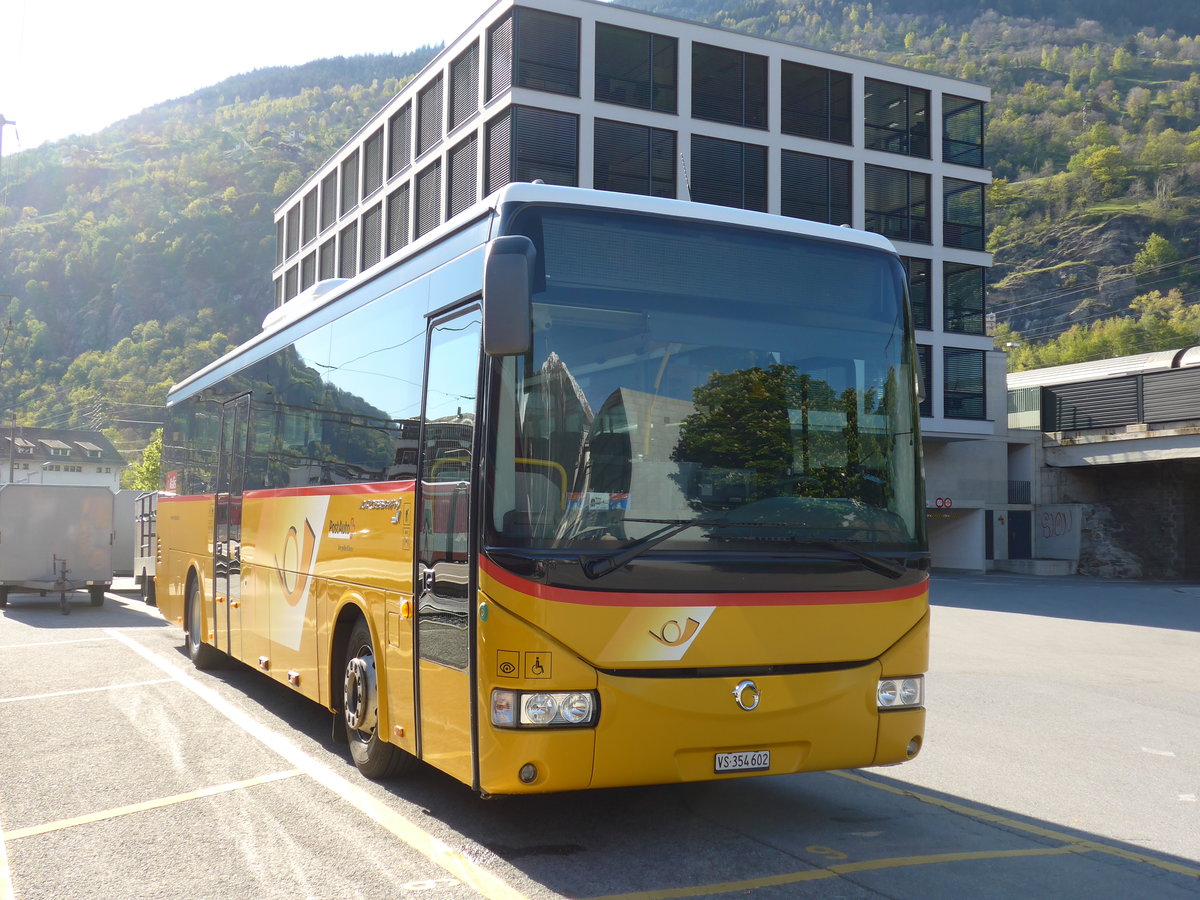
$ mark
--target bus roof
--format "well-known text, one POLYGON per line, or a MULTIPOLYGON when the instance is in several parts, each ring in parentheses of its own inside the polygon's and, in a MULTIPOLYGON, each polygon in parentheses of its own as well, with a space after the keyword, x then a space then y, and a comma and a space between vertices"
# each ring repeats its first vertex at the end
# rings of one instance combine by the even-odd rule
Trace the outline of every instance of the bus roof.
MULTIPOLYGON (((266 343, 271 337, 299 320, 363 286, 385 273, 414 259, 424 252, 439 246, 468 226, 495 214, 503 205, 513 203, 593 208, 704 222, 737 228, 783 233, 883 251, 895 255, 897 251, 890 240, 875 233, 801 219, 704 203, 538 183, 513 182, 508 184, 410 244, 401 252, 385 258, 380 264, 352 279, 329 279, 318 282, 271 312, 264 318, 262 331, 235 349, 174 385, 168 392, 167 404, 191 394, 217 370, 226 369, 229 362, 266 343)), ((431 263, 430 268, 446 260, 431 263)))

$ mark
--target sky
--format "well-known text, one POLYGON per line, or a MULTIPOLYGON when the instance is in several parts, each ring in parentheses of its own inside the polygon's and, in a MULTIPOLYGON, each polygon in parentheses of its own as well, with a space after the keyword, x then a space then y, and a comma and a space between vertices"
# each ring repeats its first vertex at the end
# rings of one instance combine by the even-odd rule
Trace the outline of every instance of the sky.
POLYGON ((237 74, 276 65, 297 65, 319 58, 377 53, 404 53, 423 45, 449 42, 467 28, 491 5, 492 0, 209 0, 202 2, 170 0, 4 0, 0 5, 0 116, 12 124, 2 127, 0 148, 5 156, 74 134, 91 134, 157 103, 186 95, 237 74))

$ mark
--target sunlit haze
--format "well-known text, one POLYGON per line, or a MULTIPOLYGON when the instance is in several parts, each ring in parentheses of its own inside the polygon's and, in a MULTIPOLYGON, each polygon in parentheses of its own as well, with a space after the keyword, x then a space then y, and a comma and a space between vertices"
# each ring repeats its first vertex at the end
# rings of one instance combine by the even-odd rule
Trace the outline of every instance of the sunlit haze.
POLYGON ((270 66, 295 65, 326 57, 381 53, 405 53, 421 46, 451 41, 488 8, 493 0, 356 0, 353 4, 309 1, 267 2, 260 0, 210 0, 204 3, 173 3, 160 0, 113 0, 104 4, 88 0, 4 0, 0 22, 0 114, 14 124, 3 128, 2 147, 5 156, 74 134, 90 134, 158 103, 180 97, 239 74, 270 66))

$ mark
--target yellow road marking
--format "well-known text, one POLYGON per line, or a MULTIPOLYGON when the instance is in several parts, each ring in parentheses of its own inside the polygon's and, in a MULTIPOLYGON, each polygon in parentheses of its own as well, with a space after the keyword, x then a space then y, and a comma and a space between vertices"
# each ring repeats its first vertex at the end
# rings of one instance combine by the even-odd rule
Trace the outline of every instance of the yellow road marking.
POLYGON ((5 698, 0 698, 0 703, 8 703, 33 700, 37 700, 79 694, 161 684, 171 682, 175 679, 166 678, 139 682, 110 685, 33 695, 5 698))
POLYGON ((189 792, 97 812, 8 832, 4 836, 4 841, 11 841, 132 814, 165 807, 223 793, 235 791, 304 774, 300 769, 291 769, 237 782, 204 788, 189 792))
POLYGON ((523 894, 470 859, 467 855, 421 829, 418 825, 306 753, 288 739, 255 720, 247 713, 225 700, 216 692, 116 629, 105 629, 109 634, 176 680, 249 734, 345 801, 353 806, 459 880, 491 900, 526 900, 523 894))
POLYGON ((891 786, 848 771, 837 771, 830 774, 870 787, 900 796, 909 797, 930 805, 973 818, 1065 843, 1086 851, 1096 851, 1128 860, 1143 863, 1175 873, 1200 879, 1200 868, 1175 863, 1099 841, 1081 838, 1050 828, 1021 821, 954 802, 937 798, 911 789, 891 786))
POLYGON ((1021 850, 977 851, 870 860, 840 864, 803 871, 731 882, 612 895, 596 898, 592 900, 665 900, 709 896, 724 893, 739 892, 829 879, 856 872, 974 860, 1062 855, 1086 851, 1072 845, 1053 848, 1033 848, 1021 850))

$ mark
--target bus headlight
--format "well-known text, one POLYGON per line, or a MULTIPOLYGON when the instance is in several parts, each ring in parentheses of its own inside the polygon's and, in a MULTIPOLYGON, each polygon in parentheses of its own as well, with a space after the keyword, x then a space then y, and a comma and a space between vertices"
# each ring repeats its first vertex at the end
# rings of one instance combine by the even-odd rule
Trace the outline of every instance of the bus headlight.
POLYGON ((585 727, 595 725, 598 711, 598 699, 594 691, 557 692, 526 692, 496 688, 491 695, 491 721, 494 726, 504 728, 541 727, 585 727))
POLYGON ((922 706, 924 702, 924 675, 910 677, 883 679, 879 681, 877 689, 877 705, 879 710, 913 708, 922 706))

